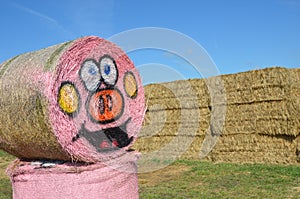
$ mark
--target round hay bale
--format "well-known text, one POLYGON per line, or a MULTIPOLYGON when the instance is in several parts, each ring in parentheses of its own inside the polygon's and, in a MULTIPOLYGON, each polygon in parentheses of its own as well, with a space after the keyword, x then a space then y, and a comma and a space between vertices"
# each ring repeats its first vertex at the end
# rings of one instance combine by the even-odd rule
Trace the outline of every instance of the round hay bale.
POLYGON ((95 162, 102 161, 123 155, 132 145, 136 139, 141 127, 145 111, 144 92, 140 77, 133 63, 121 49, 112 43, 98 37, 91 36, 64 43, 33 52, 23 54, 9 60, 0 65, 0 148, 20 158, 33 159, 51 159, 95 162))
POLYGON ((138 182, 136 160, 132 155, 130 162, 128 156, 125 161, 119 160, 118 164, 114 164, 114 167, 108 166, 102 163, 95 163, 91 164, 83 163, 62 163, 58 164, 37 162, 29 162, 17 160, 11 164, 7 171, 11 179, 14 199, 23 199, 42 198, 53 199, 62 198, 67 199, 98 198, 108 199, 113 198, 125 198, 138 199, 138 182))

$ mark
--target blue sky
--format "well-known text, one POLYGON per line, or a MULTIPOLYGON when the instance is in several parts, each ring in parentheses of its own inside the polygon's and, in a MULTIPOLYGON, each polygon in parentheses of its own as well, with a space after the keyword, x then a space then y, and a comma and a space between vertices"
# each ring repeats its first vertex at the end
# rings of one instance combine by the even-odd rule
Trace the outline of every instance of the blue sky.
MULTIPOLYGON (((136 0, 86 0, 82 1, 76 0, 59 1, 55 0, 49 1, 44 0, 18 1, 1 0, 0 23, 1 27, 0 48, 0 63, 18 54, 39 49, 83 36, 94 35, 107 39, 121 32, 137 28, 150 27, 158 27, 176 31, 184 35, 196 42, 203 48, 218 70, 219 74, 226 74, 274 66, 282 66, 292 68, 300 67, 300 0, 253 0, 249 1, 229 0, 212 0, 208 1, 198 0, 191 1, 157 0, 146 1, 136 0)), ((184 57, 158 49, 144 49, 128 53, 140 71, 145 83, 167 81, 201 77, 205 76, 195 69, 184 57)), ((181 42, 174 41, 174 45, 181 46, 181 42)), ((140 36, 145 38, 145 34, 140 36)))

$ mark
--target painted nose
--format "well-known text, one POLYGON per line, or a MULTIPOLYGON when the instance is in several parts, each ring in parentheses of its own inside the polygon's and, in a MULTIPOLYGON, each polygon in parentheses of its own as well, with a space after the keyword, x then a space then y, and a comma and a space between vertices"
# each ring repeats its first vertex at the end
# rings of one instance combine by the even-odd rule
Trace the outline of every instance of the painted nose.
POLYGON ((115 89, 104 89, 96 92, 91 95, 88 102, 88 108, 87 106, 88 113, 93 121, 97 123, 107 123, 112 122, 118 119, 123 113, 124 105, 124 101, 123 97, 121 93, 118 89, 114 88, 115 89))

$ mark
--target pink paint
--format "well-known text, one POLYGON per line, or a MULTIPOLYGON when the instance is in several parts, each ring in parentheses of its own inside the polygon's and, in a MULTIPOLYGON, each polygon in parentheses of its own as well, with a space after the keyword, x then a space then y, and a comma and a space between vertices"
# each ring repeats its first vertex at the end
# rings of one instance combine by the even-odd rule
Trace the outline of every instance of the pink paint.
MULTIPOLYGON (((43 109, 39 116, 43 120, 38 122, 45 122, 48 129, 41 130, 40 135, 46 132, 55 135, 54 146, 61 148, 53 154, 53 145, 36 145, 37 150, 43 150, 37 158, 44 159, 61 159, 70 161, 63 164, 59 164, 52 168, 44 168, 39 165, 33 165, 29 162, 16 160, 7 171, 11 179, 14 199, 49 198, 62 198, 66 199, 83 198, 138 198, 137 161, 139 154, 128 150, 136 140, 141 127, 145 112, 144 95, 141 79, 132 62, 120 48, 110 42, 97 37, 84 37, 74 41, 61 52, 57 54, 58 45, 48 49, 22 55, 16 60, 17 65, 11 65, 12 72, 6 77, 9 81, 13 76, 20 77, 20 83, 12 86, 24 87, 37 93, 41 96, 43 109)), ((32 159, 33 153, 22 153, 30 147, 34 148, 36 140, 29 138, 22 148, 15 147, 16 154, 21 158, 32 159)), ((23 136, 32 136, 30 130, 24 129, 23 136)), ((41 136, 41 140, 47 142, 47 136, 41 136)), ((36 122, 28 125, 35 126, 36 122)), ((14 144, 12 139, 10 145, 14 144)))
POLYGON ((136 161, 137 157, 133 154, 127 154, 125 157, 112 167, 107 166, 101 163, 90 164, 82 163, 68 163, 57 165, 52 168, 42 168, 38 165, 32 165, 28 162, 17 160, 12 164, 8 170, 12 182, 13 194, 13 199, 45 199, 43 198, 52 199, 62 198, 65 199, 93 199, 98 198, 105 199, 116 198, 133 199, 138 198, 138 183, 136 161))
MULTIPOLYGON (((75 159, 86 162, 96 162, 109 160, 113 158, 119 157, 125 154, 127 149, 133 144, 137 137, 141 127, 145 111, 144 100, 144 92, 139 74, 131 61, 121 49, 112 43, 97 37, 85 37, 75 41, 69 49, 65 51, 61 57, 53 78, 48 80, 50 85, 48 93, 50 103, 48 108, 49 116, 49 121, 58 140, 63 149, 75 159), (114 121, 102 124, 94 122, 88 114, 87 107, 88 99, 92 92, 88 91, 85 86, 84 82, 80 77, 80 70, 85 60, 93 59, 96 63, 105 55, 110 56, 115 62, 117 66, 118 77, 113 88, 118 90, 124 98, 124 105, 122 114, 114 121), (128 145, 117 150, 101 152, 83 136, 73 140, 78 135, 84 123, 85 130, 91 133, 85 135, 100 134, 99 131, 105 129, 118 127, 126 124, 126 131, 128 138, 132 137, 132 141, 128 145), (72 83, 76 88, 80 96, 80 108, 76 116, 71 117, 62 111, 57 102, 58 90, 62 83, 67 81, 72 83), (124 88, 124 74, 129 71, 133 73, 137 82, 138 90, 138 95, 134 98, 128 97, 124 88)), ((103 81, 98 89, 105 89, 108 87, 103 81)), ((99 147, 104 146, 105 141, 98 144, 99 147)), ((116 144, 116 140, 108 141, 116 144)))
MULTIPOLYGON (((36 115, 37 120, 27 121, 26 115, 19 119, 20 125, 10 124, 9 130, 4 128, 6 135, 11 133, 12 137, 7 138, 13 148, 5 147, 7 151, 21 158, 61 159, 65 160, 87 162, 103 162, 120 157, 131 147, 136 139, 141 128, 145 112, 144 95, 141 79, 133 63, 123 51, 114 44, 101 38, 92 36, 78 39, 71 42, 50 47, 42 50, 21 55, 12 62, 7 73, 1 78, 3 87, 7 87, 8 94, 13 96, 14 88, 28 92, 28 99, 17 99, 14 105, 23 104, 16 108, 7 106, 7 110, 21 109, 28 104, 35 106, 34 102, 30 101, 30 97, 41 99, 41 111, 36 115), (21 120, 27 125, 22 131, 26 143, 22 143, 22 140, 14 140, 14 133, 20 132, 21 120), (38 134, 40 143, 33 139, 32 132, 38 133, 40 124, 47 127, 38 134), (25 146, 30 146, 33 152, 27 154, 25 146), (51 144, 47 145, 49 135, 54 136, 51 140, 51 144), (55 147, 57 152, 51 152, 55 147), (33 131, 27 127, 33 127, 33 131)), ((7 119, 14 117, 14 113, 7 111, 7 119)), ((12 103, 8 100, 7 104, 12 103)))

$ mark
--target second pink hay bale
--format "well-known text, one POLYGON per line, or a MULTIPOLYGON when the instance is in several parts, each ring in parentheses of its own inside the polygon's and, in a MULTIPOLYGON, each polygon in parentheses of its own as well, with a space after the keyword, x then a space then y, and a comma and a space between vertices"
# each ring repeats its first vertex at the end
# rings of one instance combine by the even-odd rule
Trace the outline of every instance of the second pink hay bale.
POLYGON ((108 166, 102 163, 86 164, 88 163, 69 163, 59 164, 52 168, 43 168, 39 165, 33 164, 29 162, 17 160, 9 167, 8 172, 11 178, 13 190, 13 198, 18 199, 55 199, 59 198, 70 199, 97 199, 95 198, 108 199, 115 198, 134 199, 138 198, 138 185, 136 161, 136 155, 128 154, 123 159, 119 159, 118 163, 108 166))

